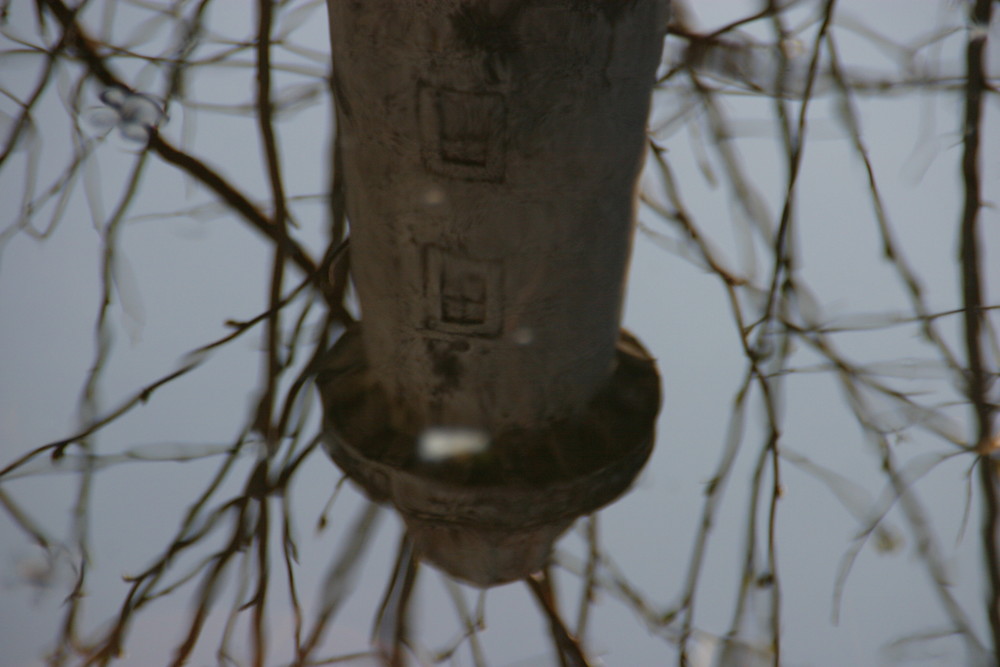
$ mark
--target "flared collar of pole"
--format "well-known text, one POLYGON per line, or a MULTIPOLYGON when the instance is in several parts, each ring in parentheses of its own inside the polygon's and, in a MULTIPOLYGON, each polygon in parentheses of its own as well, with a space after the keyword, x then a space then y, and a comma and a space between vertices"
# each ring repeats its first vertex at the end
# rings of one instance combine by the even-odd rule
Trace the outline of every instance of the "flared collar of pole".
POLYGON ((316 379, 324 407, 325 447, 338 466, 375 501, 391 503, 401 514, 421 556, 453 576, 484 587, 522 578, 542 568, 555 539, 578 518, 610 503, 629 487, 651 454, 660 399, 659 378, 654 361, 636 339, 623 330, 617 346, 615 367, 608 382, 576 417, 560 420, 536 429, 511 429, 494 434, 442 424, 442 433, 404 432, 389 425, 387 396, 370 377, 358 329, 351 329, 336 343, 323 362, 316 379), (469 438, 472 446, 451 453, 427 450, 427 438, 469 438))

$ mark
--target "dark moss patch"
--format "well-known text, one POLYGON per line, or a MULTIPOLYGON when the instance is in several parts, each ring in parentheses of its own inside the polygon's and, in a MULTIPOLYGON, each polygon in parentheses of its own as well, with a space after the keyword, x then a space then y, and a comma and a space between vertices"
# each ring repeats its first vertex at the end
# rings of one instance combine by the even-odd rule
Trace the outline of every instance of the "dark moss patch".
POLYGON ((459 42, 464 48, 494 55, 506 55, 518 51, 519 43, 513 25, 523 7, 523 3, 516 3, 498 14, 492 12, 487 3, 479 2, 460 6, 449 18, 452 28, 459 42))
POLYGON ((463 375, 463 366, 459 355, 469 349, 468 341, 458 340, 447 340, 432 338, 427 338, 426 343, 428 355, 432 363, 432 370, 439 382, 439 386, 443 389, 456 388, 463 375))
POLYGON ((636 4, 636 0, 573 0, 572 6, 576 11, 598 14, 602 15, 607 22, 614 24, 626 10, 631 8, 636 4))

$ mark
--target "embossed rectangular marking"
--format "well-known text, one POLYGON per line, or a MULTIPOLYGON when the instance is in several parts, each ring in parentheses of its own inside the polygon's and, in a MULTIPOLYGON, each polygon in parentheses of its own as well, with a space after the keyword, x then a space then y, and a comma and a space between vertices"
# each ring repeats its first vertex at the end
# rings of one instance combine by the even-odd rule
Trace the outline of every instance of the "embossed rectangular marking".
POLYGON ((473 259, 429 244, 424 251, 426 308, 424 318, 429 329, 450 333, 492 336, 500 333, 502 318, 502 264, 498 261, 473 259))
POLYGON ((504 141, 506 116, 504 96, 496 92, 462 91, 432 87, 425 84, 420 87, 419 108, 423 159, 428 170, 441 175, 463 180, 503 181, 505 166, 504 141))

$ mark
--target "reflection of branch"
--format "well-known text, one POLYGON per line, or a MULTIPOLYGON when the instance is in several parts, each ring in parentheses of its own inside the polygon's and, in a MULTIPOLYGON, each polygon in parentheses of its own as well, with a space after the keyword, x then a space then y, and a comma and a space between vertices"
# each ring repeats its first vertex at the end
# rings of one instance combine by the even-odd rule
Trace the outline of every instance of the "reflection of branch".
POLYGON ((0 470, 0 479, 21 467, 31 460, 43 454, 49 453, 54 460, 60 459, 68 446, 94 433, 115 420, 139 404, 145 403, 156 389, 189 372, 199 366, 202 360, 199 359, 184 365, 177 370, 161 378, 140 390, 114 410, 103 417, 95 421, 79 432, 71 436, 36 448, 19 457, 0 470))
POLYGON ((52 542, 35 523, 20 507, 13 499, 0 488, 0 505, 14 524, 29 536, 39 546, 44 549, 49 549, 52 542))
POLYGON ((32 129, 31 112, 41 98, 43 93, 53 79, 51 75, 58 60, 62 54, 65 46, 65 40, 61 40, 51 51, 46 53, 46 64, 35 88, 28 96, 26 101, 21 106, 21 111, 14 123, 7 142, 0 152, 0 168, 22 140, 23 133, 32 129))
MULTIPOLYGON (((787 350, 773 351, 797 343, 797 354, 817 354, 823 362, 815 367, 831 380, 839 380, 855 420, 878 446, 887 486, 875 504, 861 503, 866 515, 854 513, 845 496, 840 502, 857 518, 867 515, 843 559, 833 588, 839 602, 853 558, 871 545, 889 511, 901 511, 920 561, 952 627, 958 627, 971 653, 979 646, 950 587, 944 568, 948 555, 940 547, 916 484, 939 460, 929 456, 909 461, 887 442, 892 435, 905 436, 913 422, 962 454, 945 453, 941 459, 978 452, 979 482, 983 493, 982 540, 975 548, 982 551, 991 594, 990 620, 995 648, 1000 646, 1000 554, 998 548, 1000 489, 997 485, 996 470, 988 458, 990 447, 998 446, 990 417, 996 419, 996 407, 989 404, 992 359, 990 355, 990 310, 1000 306, 985 306, 988 296, 980 283, 980 272, 988 260, 979 256, 980 246, 975 236, 980 198, 987 196, 976 161, 981 146, 980 127, 986 132, 988 117, 979 115, 982 99, 997 92, 982 70, 983 22, 976 16, 968 42, 969 69, 965 76, 933 78, 914 68, 902 78, 861 78, 843 67, 836 50, 833 32, 827 33, 824 44, 830 63, 823 71, 833 85, 833 101, 840 104, 847 149, 852 149, 863 178, 867 175, 868 203, 885 257, 906 291, 907 314, 882 313, 877 323, 866 317, 864 324, 835 326, 804 314, 808 287, 802 279, 786 279, 801 257, 792 243, 794 228, 787 230, 789 241, 775 241, 774 221, 764 207, 767 179, 758 177, 755 164, 744 167, 738 152, 739 127, 723 105, 726 92, 692 81, 708 128, 708 141, 715 144, 705 155, 705 169, 717 169, 711 161, 720 164, 721 179, 734 202, 736 221, 732 227, 742 234, 738 244, 750 259, 764 247, 768 261, 777 261, 776 270, 768 277, 775 308, 759 321, 767 324, 756 332, 759 298, 766 293, 753 269, 729 261, 725 253, 716 249, 728 247, 713 234, 712 222, 683 207, 676 192, 679 188, 687 197, 685 173, 674 154, 653 142, 648 167, 661 169, 667 205, 661 205, 651 196, 660 192, 643 192, 649 211, 667 223, 683 249, 719 281, 731 312, 738 338, 733 341, 746 357, 747 366, 726 406, 719 408, 724 417, 728 411, 729 424, 717 444, 719 460, 711 471, 699 511, 700 522, 690 543, 688 568, 664 570, 669 579, 678 579, 680 604, 662 612, 643 580, 632 583, 601 548, 594 521, 587 525, 585 561, 566 567, 579 578, 581 595, 572 634, 559 629, 550 614, 557 607, 539 581, 538 601, 544 608, 534 618, 553 623, 552 635, 563 663, 574 664, 559 641, 575 641, 578 651, 586 628, 607 633, 608 629, 595 627, 594 598, 610 596, 620 601, 650 628, 650 634, 664 637, 672 647, 689 640, 695 650, 706 631, 694 624, 695 607, 703 617, 710 606, 720 604, 711 595, 709 562, 703 559, 721 525, 718 519, 727 485, 736 477, 739 450, 757 426, 746 416, 757 397, 752 391, 759 382, 765 391, 772 385, 776 394, 761 397, 770 423, 764 422, 765 439, 752 454, 756 465, 752 501, 743 521, 746 526, 746 548, 733 569, 743 569, 730 629, 734 643, 750 619, 755 595, 766 597, 770 591, 756 592, 757 586, 769 583, 765 575, 779 575, 766 571, 762 542, 768 531, 773 555, 775 534, 773 513, 779 493, 771 492, 771 529, 765 525, 765 515, 756 511, 758 502, 766 505, 770 478, 764 465, 770 450, 776 450, 780 402, 781 377, 801 376, 802 366, 788 363, 787 350), (922 290, 916 265, 907 264, 901 243, 906 237, 894 235, 896 221, 887 213, 892 201, 885 183, 877 183, 875 144, 864 142, 862 93, 908 92, 918 88, 925 92, 957 92, 961 87, 966 96, 965 155, 961 166, 965 177, 965 209, 961 218, 962 242, 963 309, 956 311, 949 310, 931 311, 922 290), (977 415, 978 441, 967 442, 964 434, 953 435, 930 417, 945 416, 936 410, 947 402, 924 406, 918 395, 877 379, 874 364, 870 367, 845 355, 832 344, 838 332, 887 330, 892 326, 911 323, 922 328, 932 350, 954 374, 963 376, 961 407, 971 404, 977 415), (936 324, 936 319, 954 314, 965 315, 967 359, 939 335, 947 323, 936 324), (885 426, 880 407, 872 399, 889 400, 894 410, 918 416, 898 430, 885 426)), ((255 68, 258 78, 257 100, 242 106, 215 106, 185 100, 185 110, 240 110, 256 115, 264 152, 265 176, 270 178, 271 191, 263 193, 239 189, 235 181, 227 180, 229 166, 208 154, 191 155, 180 145, 152 131, 146 151, 173 166, 166 169, 193 179, 211 192, 200 196, 255 229, 265 244, 273 246, 273 265, 259 270, 271 272, 271 299, 266 311, 246 321, 228 323, 227 335, 180 359, 181 369, 128 396, 106 416, 95 412, 72 438, 46 445, 0 469, 0 483, 41 469, 61 471, 88 469, 95 472, 129 457, 129 452, 111 455, 86 454, 77 459, 68 448, 147 400, 158 387, 180 377, 207 360, 207 352, 230 341, 266 321, 269 328, 266 340, 268 360, 267 379, 269 398, 259 412, 270 420, 261 431, 277 436, 278 449, 266 464, 272 476, 251 494, 244 488, 242 505, 227 497, 217 508, 206 504, 217 482, 200 498, 194 498, 187 517, 161 554, 154 554, 158 571, 148 570, 126 582, 136 584, 115 621, 121 623, 123 645, 125 625, 149 607, 148 603, 176 592, 182 596, 181 586, 202 581, 204 593, 222 559, 204 538, 210 536, 227 540, 238 534, 247 538, 240 554, 228 555, 230 572, 239 563, 239 589, 233 597, 230 619, 217 652, 220 662, 236 662, 244 656, 225 651, 230 643, 259 660, 265 654, 264 585, 267 576, 269 533, 276 529, 276 515, 265 516, 266 494, 282 505, 284 560, 295 618, 295 644, 303 663, 317 664, 307 654, 319 645, 309 646, 312 623, 305 623, 296 590, 296 546, 292 538, 291 501, 282 491, 291 489, 292 477, 319 445, 313 440, 315 420, 307 420, 307 397, 315 359, 296 358, 300 355, 321 354, 330 339, 349 318, 341 303, 348 281, 346 244, 340 244, 345 226, 343 174, 339 160, 339 146, 334 147, 333 183, 329 195, 332 238, 325 258, 310 257, 286 229, 294 227, 291 207, 296 198, 283 194, 277 141, 285 137, 277 132, 285 128, 268 117, 282 110, 284 95, 281 88, 281 49, 292 46, 283 41, 298 24, 299 10, 320 4, 308 1, 301 9, 293 3, 276 3, 260 0, 261 20, 246 41, 224 42, 226 48, 199 61, 195 53, 195 34, 202 29, 201 17, 212 0, 197 0, 193 3, 164 2, 152 10, 160 14, 155 21, 165 21, 180 29, 179 47, 168 56, 149 56, 99 40, 102 33, 87 19, 100 3, 75 0, 35 0, 40 13, 50 13, 62 27, 62 34, 46 40, 48 51, 35 49, 48 59, 41 79, 20 108, 14 131, 0 149, 0 167, 8 156, 23 149, 37 101, 56 79, 49 74, 69 64, 76 78, 73 102, 67 105, 72 115, 80 112, 78 95, 89 78, 103 86, 122 86, 117 66, 124 58, 134 65, 135 59, 143 60, 143 67, 168 69, 163 78, 169 82, 167 99, 179 95, 183 75, 203 65, 222 65, 255 68), (333 315, 318 323, 312 322, 318 302, 306 303, 301 312, 282 317, 284 333, 276 314, 312 285, 322 289, 333 315), (283 298, 278 298, 285 259, 307 273, 304 282, 283 298), (247 624, 248 633, 230 641, 230 628, 257 611, 262 614, 247 624), (70 459, 49 465, 46 454, 58 458, 66 453, 70 459), (265 15, 278 26, 274 29, 264 26, 265 15), (274 88, 269 95, 266 78, 272 76, 274 88), (235 61, 240 54, 251 54, 251 59, 235 61), (255 608, 244 613, 248 599, 255 608), (182 19, 179 9, 187 13, 189 20, 182 19), (85 23, 90 35, 80 30, 85 23), (292 368, 303 369, 297 377, 292 368), (251 61, 255 49, 259 60, 251 61), (73 5, 87 6, 85 12, 73 5)), ((99 145, 99 139, 81 141, 63 174, 36 198, 32 187, 26 187, 22 220, 0 233, 0 244, 20 231, 43 238, 49 235, 70 200, 74 178, 95 166, 92 149, 99 145), (49 228, 36 230, 30 218, 45 215, 43 207, 55 208, 49 228)), ((691 41, 701 40, 708 46, 716 38, 723 47, 736 27, 770 17, 783 18, 793 2, 761 1, 762 10, 702 34, 687 32, 681 13, 672 32, 691 41)), ((455 597, 463 632, 434 659, 443 663, 468 643, 475 665, 485 664, 478 633, 483 630, 482 606, 470 614, 461 597, 455 597)), ((62 639, 51 664, 67 664, 74 654, 85 658, 94 645, 76 636, 74 617, 77 613, 71 602, 67 605, 62 639)), ((0 507, 30 540, 53 543, 0 487, 0 507)), ((793 151, 805 147, 801 130, 797 145, 791 129, 786 134, 786 145, 773 147, 791 161, 793 151)), ((246 463, 246 456, 236 457, 244 442, 245 433, 230 449, 225 466, 246 463)), ((85 570, 81 570, 69 598, 83 596, 85 570)), ((320 619, 312 638, 320 637, 335 608, 320 619)), ((989 1, 967 2, 971 12, 989 11, 989 1)), ((345 547, 345 559, 356 558, 350 551, 350 534, 337 543, 345 547)), ((710 645, 720 652, 730 635, 710 635, 719 641, 710 645)), ((788 129, 795 123, 780 107, 777 112, 788 129)), ((266 602, 274 606, 276 597, 273 586, 266 602)), ((351 656, 343 655, 327 660, 331 663, 348 660, 351 656)), ((110 13, 118 0, 110 0, 104 10, 110 13)), ((265 379, 262 373, 257 391, 264 390, 265 379)), ((917 56, 914 48, 907 62, 912 65, 917 56)), ((675 0, 674 7, 683 10, 684 0, 675 0)), ((392 650, 400 647, 396 638, 390 640, 392 650)), ((200 593, 196 590, 192 602, 198 606, 200 593)), ((722 619, 718 605, 711 615, 722 619)), ((338 585, 347 586, 352 582, 336 579, 338 585)), ((777 87, 791 89, 784 80, 777 87)), ((793 203, 787 191, 786 206, 793 203)), ((188 215, 183 211, 174 211, 174 215, 188 215)), ((746 55, 754 56, 753 45, 746 55)), ((109 635, 97 633, 98 640, 109 635)), ((783 75, 774 70, 776 80, 783 75)))
POLYGON ((836 41, 831 33, 826 41, 830 57, 830 74, 842 99, 841 106, 841 119, 849 132, 855 152, 864 165, 868 183, 872 209, 878 228, 885 258, 893 264, 906 290, 913 308, 922 325, 924 336, 933 343, 951 368, 957 369, 959 365, 946 342, 937 330, 923 296, 924 288, 917 274, 903 254, 903 249, 894 237, 881 192, 862 132, 851 88, 847 84, 836 48, 836 41))
POLYGON ((460 585, 452 578, 442 573, 440 578, 450 597, 463 629, 461 634, 446 647, 437 651, 432 657, 435 664, 441 663, 450 660, 452 656, 464 642, 468 641, 473 667, 486 667, 486 662, 478 633, 485 629, 484 611, 486 591, 479 591, 477 607, 473 616, 463 596, 460 585))
POLYGON ((881 456, 881 465, 903 513, 910 525, 917 551, 926 569, 941 604, 954 626, 955 631, 961 635, 971 656, 981 657, 983 649, 961 607, 953 595, 938 543, 930 527, 930 523, 923 505, 911 488, 911 482, 902 475, 887 437, 876 427, 874 418, 869 407, 860 393, 856 379, 849 373, 843 371, 839 373, 843 389, 854 412, 857 422, 876 443, 881 456))
MULTIPOLYGON (((71 436, 35 448, 0 468, 0 480, 22 467, 30 461, 47 453, 56 461, 64 456, 66 448, 78 441, 95 433, 134 408, 149 401, 153 393, 161 387, 183 376, 201 366, 206 359, 207 353, 239 337, 267 318, 272 311, 269 309, 246 321, 240 322, 231 321, 227 323, 236 330, 196 349, 186 355, 187 361, 176 370, 156 380, 137 391, 113 410, 71 436)), ((305 279, 279 303, 277 307, 282 308, 295 298, 306 287, 312 282, 312 275, 305 279)))
POLYGON ((405 531, 401 538, 395 565, 379 607, 372 633, 372 642, 387 667, 405 667, 404 648, 410 642, 409 609, 411 597, 419 566, 419 562, 415 559, 412 542, 405 531))
POLYGON ((256 68, 257 72, 257 116, 273 202, 273 224, 278 240, 274 248, 269 295, 272 313, 267 322, 266 333, 267 356, 266 369, 266 382, 257 410, 255 426, 265 439, 269 452, 275 451, 279 435, 274 429, 273 414, 278 382, 284 365, 280 357, 281 333, 280 311, 274 307, 280 300, 282 285, 284 279, 285 253, 288 242, 286 204, 276 138, 274 133, 271 94, 271 32, 273 13, 273 3, 269 0, 259 0, 258 5, 259 19, 258 23, 256 68))
MULTIPOLYGON (((731 301, 750 369, 745 381, 754 380, 760 387, 771 433, 757 461, 747 536, 747 550, 742 582, 752 582, 756 576, 754 548, 757 495, 765 455, 769 449, 776 453, 778 417, 774 412, 779 396, 772 380, 790 371, 785 364, 792 333, 810 342, 840 373, 857 420, 878 442, 892 492, 890 502, 899 502, 918 542, 919 552, 945 610, 975 656, 979 646, 961 610, 943 582, 940 554, 924 512, 910 486, 917 480, 901 472, 893 460, 883 432, 876 427, 859 391, 868 387, 904 405, 930 412, 913 402, 908 395, 874 383, 862 367, 846 362, 827 341, 825 334, 833 331, 812 329, 813 336, 790 317, 789 308, 808 301, 807 287, 795 277, 795 248, 791 241, 795 187, 805 139, 806 115, 822 42, 831 23, 833 2, 825 2, 821 26, 815 38, 807 92, 797 119, 797 132, 779 100, 777 115, 783 122, 789 171, 780 226, 775 238, 762 226, 774 261, 763 315, 749 327, 745 326, 737 294, 756 297, 752 276, 746 283, 733 281, 733 275, 716 257, 707 238, 703 238, 691 217, 684 213, 665 158, 654 144, 652 153, 664 177, 664 189, 673 211, 656 206, 649 197, 645 202, 666 220, 680 223, 685 238, 701 252, 696 264, 706 267, 722 281, 731 301), (775 355, 768 339, 778 339, 782 351, 775 355), (757 326, 759 335, 754 345, 749 343, 748 334, 757 326)), ((903 261, 890 234, 889 225, 856 118, 846 119, 855 149, 867 167, 873 203, 886 252, 909 290, 916 323, 923 323, 928 337, 950 369, 959 367, 942 339, 937 337, 931 323, 938 316, 925 307, 916 276, 903 261)), ((711 525, 705 523, 698 535, 680 608, 685 614, 681 636, 680 663, 685 661, 686 642, 692 631, 693 606, 700 566, 699 557, 711 525)), ((771 563, 768 585, 776 584, 774 508, 780 494, 777 461, 775 457, 768 534, 771 563)), ((711 518, 727 471, 725 455, 709 487, 703 517, 711 518)), ((771 616, 774 645, 779 648, 780 599, 775 586, 773 590, 771 616)), ((711 128, 724 127, 718 113, 711 113, 711 91, 699 87, 696 78, 694 84, 701 94, 711 128)), ((827 38, 835 75, 840 77, 842 97, 848 98, 847 86, 837 64, 831 36, 827 38)), ((738 633, 747 583, 743 583, 730 633, 738 633)), ((730 135, 716 131, 716 148, 721 153, 730 135)), ((736 190, 738 201, 747 211, 748 190, 736 190)), ((787 34, 779 21, 781 12, 772 12, 780 37, 787 34)), ((723 155, 722 163, 729 170, 730 181, 736 183, 730 159, 723 155)), ((739 445, 739 432, 725 453, 739 445)), ((929 430, 949 441, 955 442, 931 426, 929 430)), ((975 310, 981 318, 985 309, 980 301, 975 310)), ((731 414, 735 417, 743 402, 739 400, 731 414)), ((994 553, 990 563, 998 563, 994 553)))
POLYGON ((312 630, 305 642, 297 646, 297 654, 294 665, 299 666, 310 664, 310 658, 319 645, 328 627, 358 579, 358 569, 366 552, 380 514, 379 506, 368 501, 347 531, 339 554, 331 564, 321 588, 321 606, 312 630))
MULTIPOLYGON (((774 261, 767 304, 764 309, 765 324, 758 329, 758 341, 763 342, 768 330, 766 321, 778 315, 775 307, 787 308, 789 304, 787 297, 795 288, 793 253, 791 236, 793 227, 795 199, 805 143, 808 112, 817 75, 822 42, 831 24, 836 0, 826 0, 820 25, 814 40, 795 132, 790 135, 788 122, 783 122, 788 163, 787 188, 773 247, 774 261)), ((769 430, 766 447, 771 457, 772 490, 768 518, 768 562, 771 596, 770 617, 775 666, 781 662, 781 588, 778 569, 776 523, 777 502, 782 492, 779 459, 779 445, 781 426, 776 406, 778 387, 772 388, 768 380, 758 374, 759 386, 765 400, 769 430)), ((780 73, 776 78, 777 91, 775 102, 778 115, 783 121, 787 117, 782 97, 787 59, 783 51, 779 50, 780 73)), ((774 368, 783 368, 791 351, 787 337, 773 363, 774 368)), ((783 37, 780 13, 774 12, 773 22, 783 37)), ((751 366, 756 367, 757 361, 750 359, 751 366)), ((772 0, 768 3, 777 6, 772 0)))
MULTIPOLYGON (((312 275, 315 271, 315 264, 305 251, 293 240, 283 235, 276 224, 265 216, 243 195, 212 169, 197 159, 175 148, 163 139, 155 128, 150 128, 149 148, 166 161, 182 169, 226 202, 257 230, 278 244, 305 274, 312 275)), ((89 72, 106 86, 131 90, 111 70, 98 53, 93 41, 76 22, 76 10, 70 9, 60 0, 36 0, 51 12, 63 27, 65 41, 71 45, 73 52, 87 65, 89 72)))
MULTIPOLYGON (((924 508, 912 487, 920 475, 909 474, 897 464, 885 430, 879 427, 872 408, 863 393, 864 388, 873 389, 902 403, 909 404, 910 399, 905 395, 873 381, 863 370, 845 360, 834 344, 825 337, 802 335, 797 339, 808 344, 834 364, 844 395, 857 423, 876 444, 881 462, 881 469, 888 481, 884 503, 891 505, 897 503, 908 523, 920 558, 942 607, 952 623, 955 631, 964 640, 970 656, 981 657, 983 649, 960 605, 953 595, 945 570, 944 559, 924 508)), ((850 566, 850 551, 847 560, 842 562, 835 589, 839 588, 847 574, 845 568, 850 566)), ((890 510, 876 508, 872 526, 876 524, 881 514, 890 510)))
MULTIPOLYGON (((118 249, 118 238, 128 207, 138 192, 144 167, 148 162, 148 154, 144 153, 138 157, 122 196, 113 213, 100 231, 103 241, 101 291, 94 337, 96 345, 93 361, 82 390, 78 410, 81 422, 90 423, 99 412, 98 398, 99 386, 112 350, 112 335, 108 320, 115 284, 115 267, 118 249)), ((90 559, 89 525, 93 476, 96 470, 93 464, 94 450, 89 437, 82 437, 75 444, 83 453, 73 517, 75 539, 81 560, 80 573, 77 585, 82 589, 86 584, 84 563, 90 559)), ((70 640, 77 635, 76 621, 82 614, 83 596, 71 596, 66 609, 63 636, 70 640)))
POLYGON ((598 516, 594 514, 587 517, 584 523, 585 535, 587 547, 587 556, 585 568, 582 575, 583 581, 583 589, 581 593, 575 631, 577 637, 581 640, 586 636, 587 626, 590 616, 590 610, 595 601, 597 588, 597 567, 601 556, 599 548, 598 529, 598 516))
POLYGON ((970 34, 966 54, 967 77, 966 82, 962 173, 965 190, 964 208, 961 221, 961 256, 966 353, 968 357, 967 392, 975 412, 977 433, 977 449, 983 456, 980 462, 980 482, 984 496, 982 532, 983 550, 990 590, 987 604, 995 658, 1000 660, 1000 482, 995 464, 990 457, 990 440, 994 438, 993 429, 994 406, 988 400, 989 374, 983 359, 983 289, 981 283, 980 249, 977 226, 981 202, 979 163, 983 98, 986 82, 983 62, 993 6, 993 0, 977 0, 971 12, 970 34))
POLYGON ((149 147, 166 161, 180 168, 195 178, 222 199, 236 211, 259 232, 278 244, 284 246, 288 256, 308 275, 315 273, 315 263, 295 241, 287 237, 283 238, 273 223, 269 220, 245 197, 207 165, 190 155, 175 148, 163 139, 155 129, 151 131, 149 147))
POLYGON ((544 571, 540 575, 529 576, 524 580, 548 619, 551 633, 557 649, 560 660, 560 664, 564 667, 588 667, 590 663, 585 656, 582 648, 577 640, 570 635, 556 608, 551 586, 551 580, 544 571))

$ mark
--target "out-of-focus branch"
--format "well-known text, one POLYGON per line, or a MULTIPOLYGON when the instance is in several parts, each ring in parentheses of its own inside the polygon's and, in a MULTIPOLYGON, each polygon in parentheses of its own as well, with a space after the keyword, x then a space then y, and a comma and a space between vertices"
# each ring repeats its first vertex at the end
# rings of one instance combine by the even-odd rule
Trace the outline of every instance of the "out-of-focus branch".
POLYGON ((984 363, 981 337, 983 321, 983 295, 978 227, 979 212, 982 207, 979 160, 983 95, 986 85, 983 59, 985 54, 987 33, 993 2, 989 0, 977 0, 972 17, 972 29, 967 48, 967 78, 966 83, 962 172, 965 194, 961 224, 960 259, 962 275, 966 349, 968 358, 968 397, 975 411, 978 431, 978 443, 992 436, 992 420, 994 409, 987 398, 988 386, 988 373, 984 363))
POLYGON ((524 580, 539 606, 549 621, 551 635, 555 643, 560 663, 564 667, 587 667, 591 664, 579 643, 568 631, 556 607, 553 593, 551 580, 543 570, 541 574, 528 577, 524 580))
MULTIPOLYGON (((155 128, 150 128, 148 148, 167 162, 181 169, 210 190, 235 210, 255 229, 279 245, 288 258, 296 264, 306 275, 313 275, 316 270, 315 262, 294 240, 281 233, 279 226, 260 212, 254 204, 214 170, 198 159, 174 147, 160 136, 155 128)), ((131 90, 106 64, 95 43, 76 21, 76 10, 70 8, 61 0, 36 0, 40 6, 53 15, 63 28, 65 45, 86 65, 91 75, 107 86, 131 90)))
MULTIPOLYGON (((273 108, 271 98, 271 59, 270 55, 273 3, 269 0, 259 0, 258 5, 257 63, 256 67, 257 89, 257 117, 273 202, 273 223, 279 237, 283 242, 276 243, 271 275, 269 298, 272 306, 280 301, 284 272, 287 231, 287 212, 277 142, 273 125, 273 108)), ((266 384, 258 408, 255 425, 267 442, 269 451, 276 450, 278 436, 273 427, 273 413, 278 381, 283 365, 279 351, 281 340, 281 327, 280 310, 272 308, 272 314, 268 320, 266 332, 267 348, 266 384)))
POLYGON ((149 145, 161 158, 185 171, 211 190, 241 215, 252 227, 280 245, 284 245, 288 257, 308 275, 316 274, 316 265, 310 256, 293 240, 280 234, 276 226, 268 219, 247 199, 207 165, 185 152, 178 150, 167 142, 155 130, 151 133, 149 145))
POLYGON ((962 175, 965 193, 960 236, 960 258, 962 278, 966 352, 968 361, 966 391, 975 413, 977 450, 984 455, 979 466, 984 505, 982 529, 983 551, 989 587, 987 605, 995 657, 1000 662, 1000 506, 1000 484, 995 463, 990 457, 995 407, 988 399, 990 382, 983 351, 984 298, 981 277, 981 260, 978 226, 981 203, 980 149, 983 96, 987 86, 983 62, 994 0, 977 0, 971 11, 970 33, 966 53, 965 111, 963 129, 962 175))

